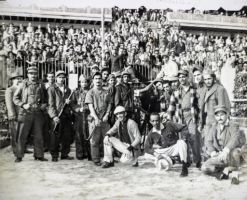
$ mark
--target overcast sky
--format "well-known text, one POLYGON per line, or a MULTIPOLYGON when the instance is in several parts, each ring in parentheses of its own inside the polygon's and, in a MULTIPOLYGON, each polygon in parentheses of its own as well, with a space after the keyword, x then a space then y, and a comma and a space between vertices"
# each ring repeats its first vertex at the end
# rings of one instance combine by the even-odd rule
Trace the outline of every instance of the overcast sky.
POLYGON ((183 9, 189 9, 195 7, 202 10, 217 9, 220 7, 222 7, 228 10, 237 10, 241 9, 245 5, 247 5, 247 0, 114 0, 59 0, 7 0, 10 4, 15 5, 20 5, 24 6, 32 4, 35 4, 42 7, 57 7, 63 5, 70 7, 85 7, 89 6, 94 7, 104 7, 109 8, 115 5, 119 6, 121 8, 137 8, 142 5, 146 6, 148 8, 158 8, 162 9, 162 8, 183 9))

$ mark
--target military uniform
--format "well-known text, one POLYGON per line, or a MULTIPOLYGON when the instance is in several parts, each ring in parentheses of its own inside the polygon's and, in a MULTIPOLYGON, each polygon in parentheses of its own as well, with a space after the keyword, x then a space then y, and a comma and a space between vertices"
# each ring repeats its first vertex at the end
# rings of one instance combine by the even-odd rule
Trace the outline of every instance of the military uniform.
POLYGON ((73 101, 72 106, 74 112, 75 118, 74 129, 75 127, 75 136, 76 152, 76 156, 78 159, 82 159, 86 157, 89 157, 90 151, 87 145, 86 137, 87 139, 89 135, 88 132, 88 127, 87 118, 89 114, 89 110, 87 105, 85 103, 86 93, 87 95, 88 90, 87 90, 80 88, 74 92, 72 100, 73 101), (81 113, 80 109, 83 108, 83 110, 81 113))
MULTIPOLYGON (((70 151, 70 145, 73 137, 72 132, 73 134, 72 125, 71 126, 72 119, 71 110, 69 105, 67 105, 64 110, 62 114, 59 118, 60 119, 60 123, 58 125, 58 131, 55 132, 51 134, 50 143, 50 152, 52 156, 53 159, 57 159, 59 155, 59 144, 61 144, 61 158, 67 158, 70 151)), ((61 91, 57 84, 55 84, 55 85, 48 88, 48 105, 49 103, 48 112, 49 116, 53 119, 53 118, 58 117, 59 114, 62 109, 66 99, 70 96, 71 92, 71 91, 68 87, 64 87, 64 91, 61 91)))
POLYGON ((44 86, 38 82, 31 82, 26 79, 16 91, 13 98, 14 104, 18 106, 19 108, 18 120, 19 132, 17 151, 16 157, 21 159, 24 155, 25 146, 29 135, 32 132, 34 135, 34 157, 39 159, 44 157, 43 142, 43 131, 42 133, 44 122, 44 116, 43 111, 46 107, 45 90, 44 86), (30 108, 26 110, 23 107, 24 104, 29 104, 30 108))

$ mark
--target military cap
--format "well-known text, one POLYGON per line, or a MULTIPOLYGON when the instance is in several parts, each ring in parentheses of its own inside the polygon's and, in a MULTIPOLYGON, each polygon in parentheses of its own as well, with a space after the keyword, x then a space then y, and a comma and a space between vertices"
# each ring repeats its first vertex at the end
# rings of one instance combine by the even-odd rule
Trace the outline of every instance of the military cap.
POLYGON ((27 71, 29 73, 34 72, 38 72, 38 70, 36 66, 33 65, 29 67, 28 66, 27 71))
POLYGON ((114 74, 110 74, 108 78, 108 80, 112 79, 113 77, 115 80, 116 76, 114 74))
POLYGON ((55 77, 57 77, 62 74, 66 76, 66 75, 65 71, 61 70, 59 70, 55 73, 55 77))
POLYGON ((181 69, 181 70, 178 71, 178 77, 181 73, 182 74, 186 76, 188 76, 189 72, 186 70, 181 69))
POLYGON ((23 77, 23 75, 17 72, 15 72, 11 74, 10 79, 10 80, 14 79, 18 77, 23 77))
POLYGON ((214 72, 210 69, 207 69, 203 70, 203 75, 210 75, 210 76, 214 75, 214 72))
POLYGON ((214 113, 216 114, 221 111, 226 113, 227 115, 227 108, 225 106, 221 105, 218 105, 214 107, 214 113))
POLYGON ((125 75, 129 75, 130 77, 130 74, 128 70, 124 70, 121 74, 122 76, 125 75))
POLYGON ((91 69, 98 68, 99 70, 99 66, 97 64, 93 64, 91 67, 91 69))
POLYGON ((99 75, 102 77, 102 74, 98 71, 96 72, 92 75, 92 78, 94 78, 94 76, 99 75))

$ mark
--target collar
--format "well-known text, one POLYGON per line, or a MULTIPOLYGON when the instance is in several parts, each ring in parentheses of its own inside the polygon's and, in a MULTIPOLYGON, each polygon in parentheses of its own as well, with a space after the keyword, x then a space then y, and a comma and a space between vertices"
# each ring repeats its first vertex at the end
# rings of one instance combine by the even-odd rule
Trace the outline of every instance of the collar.
POLYGON ((152 130, 152 132, 159 132, 163 130, 165 128, 163 124, 161 122, 160 125, 160 129, 159 130, 153 127, 152 130))

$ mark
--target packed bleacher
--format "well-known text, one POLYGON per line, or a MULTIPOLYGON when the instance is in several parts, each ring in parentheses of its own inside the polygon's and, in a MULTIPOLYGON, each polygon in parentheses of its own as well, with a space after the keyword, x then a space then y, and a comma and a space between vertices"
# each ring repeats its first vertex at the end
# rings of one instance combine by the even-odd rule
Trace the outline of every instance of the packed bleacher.
MULTIPOLYGON (((135 10, 114 8, 113 12, 113 28, 104 30, 103 42, 100 29, 79 29, 72 26, 68 29, 58 25, 53 27, 48 24, 45 28, 35 24, 30 23, 25 27, 21 24, 0 24, 0 59, 6 61, 4 66, 7 71, 7 81, 17 78, 13 74, 22 73, 25 79, 28 72, 28 81, 21 86, 14 95, 14 104, 19 106, 23 110, 29 110, 30 119, 35 118, 33 114, 47 111, 45 118, 46 122, 52 119, 57 125, 61 120, 64 129, 56 132, 68 130, 74 128, 76 133, 78 126, 85 132, 87 122, 92 135, 96 130, 108 139, 113 136, 116 120, 123 112, 132 120, 129 125, 119 125, 125 132, 120 132, 120 138, 131 143, 126 149, 134 154, 139 149, 131 144, 138 136, 137 143, 141 143, 137 129, 144 135, 143 142, 141 147, 144 152, 147 148, 145 138, 149 131, 156 130, 151 128, 151 115, 155 120, 159 115, 163 123, 168 121, 186 125, 179 128, 172 125, 169 129, 184 132, 189 132, 190 138, 184 137, 188 146, 189 161, 181 160, 183 167, 182 176, 188 176, 187 163, 195 163, 199 169, 203 160, 200 155, 205 149, 199 146, 207 140, 201 142, 197 133, 202 132, 206 133, 217 120, 211 121, 218 112, 236 116, 246 116, 246 109, 241 102, 237 102, 233 110, 230 100, 237 99, 245 100, 247 96, 246 82, 247 78, 247 34, 237 34, 227 37, 204 34, 197 35, 183 31, 178 23, 168 23, 165 14, 171 10, 148 10, 144 7, 135 10), (32 84, 27 83, 36 72, 46 86, 47 94, 39 97, 39 101, 45 101, 29 105, 21 103, 21 93, 32 84), (70 90, 65 88, 63 81, 68 74, 78 74, 79 81, 82 85, 74 94, 66 95, 70 90), (222 72, 227 67, 232 70, 235 75, 234 80, 234 94, 230 99, 222 83, 228 80, 227 74, 222 72), (61 97, 57 97, 56 88, 62 91, 64 104, 71 104, 70 110, 60 119, 60 111, 55 112, 53 107, 61 97), (149 21, 154 21, 159 24, 156 29, 150 26, 149 21), (121 135, 131 130, 135 132, 128 137, 121 135), (109 108, 100 100, 104 101, 107 95, 111 96, 107 102, 109 108), (100 92, 93 92, 94 87, 101 90, 101 83, 104 89, 100 92), (113 127, 107 133, 101 133, 109 126, 113 127), (216 88, 212 93, 217 92, 214 97, 211 93, 212 86, 216 88), (98 104, 93 112, 93 106, 95 100, 98 104), (89 112, 93 115, 86 123, 89 112), (97 118, 98 111, 103 118, 97 118), (51 83, 49 76, 54 77, 51 83), (215 105, 219 106, 213 111, 215 105)), ((56 139, 52 138, 55 142, 51 153, 53 162, 58 162, 58 145, 56 139)), ((94 157, 98 150, 94 142, 91 146, 92 155, 95 165, 100 166, 99 155, 94 157)), ((23 138, 21 152, 15 153, 17 163, 22 161, 26 138, 23 138)), ((106 168, 114 166, 111 156, 108 155, 103 166, 106 168)), ((187 157, 187 146, 182 141, 182 150, 184 154, 182 158, 187 157)), ((64 148, 65 153, 60 159, 73 159, 67 155, 69 150, 64 148)), ((86 153, 77 157, 79 161, 89 155, 88 148, 86 153)), ((42 153, 34 160, 46 161, 42 153)), ((85 137, 82 144, 76 140, 76 145, 86 145, 85 137)), ((138 166, 138 160, 136 156, 134 165, 138 166)), ((222 157, 229 153, 222 150, 222 157)), ((46 140, 43 145, 49 150, 46 140)), ((109 141, 104 142, 105 150, 107 145, 109 141)), ((64 106, 61 111, 69 109, 64 106)), ((46 127, 47 132, 52 130, 46 127)), ((54 138, 55 127, 52 134, 54 138)), ((90 133, 87 137, 91 140, 90 133)), ((170 165, 176 161, 172 160, 170 165)), ((113 153, 108 149, 109 153, 113 153)))

